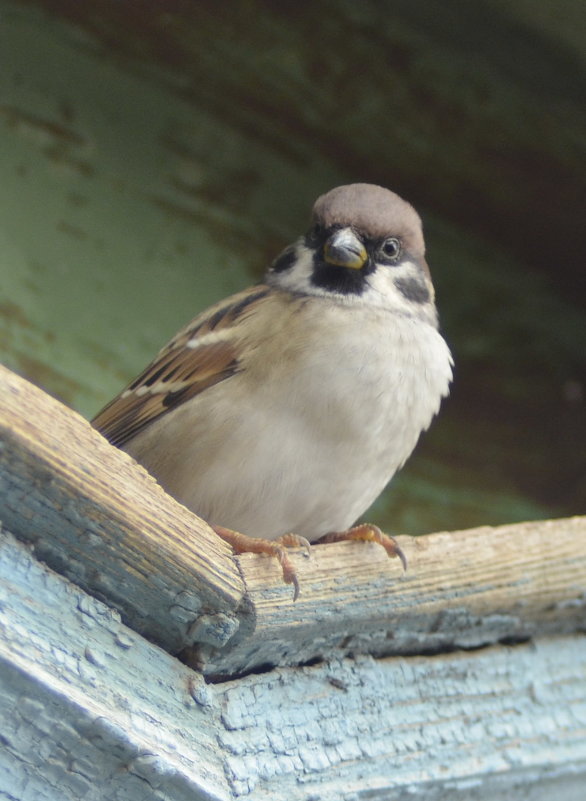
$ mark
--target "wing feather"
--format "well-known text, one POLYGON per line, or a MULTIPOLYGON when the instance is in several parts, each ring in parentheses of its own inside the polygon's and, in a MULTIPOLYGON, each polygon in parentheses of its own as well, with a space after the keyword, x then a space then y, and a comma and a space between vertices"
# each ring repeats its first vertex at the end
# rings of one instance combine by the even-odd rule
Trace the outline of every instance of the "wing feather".
POLYGON ((122 446, 155 420, 210 387, 236 374, 240 368, 239 339, 232 334, 237 326, 272 291, 266 285, 258 285, 243 291, 212 307, 198 316, 172 339, 138 377, 98 413, 91 424, 116 446, 122 446))

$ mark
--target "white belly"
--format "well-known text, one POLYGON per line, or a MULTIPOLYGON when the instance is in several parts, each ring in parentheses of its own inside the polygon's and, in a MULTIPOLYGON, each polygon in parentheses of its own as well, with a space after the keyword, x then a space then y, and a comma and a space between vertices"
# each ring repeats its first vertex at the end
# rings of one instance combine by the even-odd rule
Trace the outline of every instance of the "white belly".
POLYGON ((249 535, 272 539, 290 531, 314 540, 327 532, 347 529, 367 509, 411 453, 422 430, 428 426, 448 388, 451 372, 449 350, 433 326, 395 314, 359 310, 342 312, 348 318, 340 336, 339 320, 328 319, 329 309, 317 320, 297 315, 304 336, 282 335, 282 359, 271 365, 258 364, 209 389, 163 417, 129 444, 126 449, 150 470, 171 494, 209 522, 232 528, 249 535), (177 426, 179 415, 185 417, 185 425, 177 426), (364 331, 368 318, 368 337, 364 331))

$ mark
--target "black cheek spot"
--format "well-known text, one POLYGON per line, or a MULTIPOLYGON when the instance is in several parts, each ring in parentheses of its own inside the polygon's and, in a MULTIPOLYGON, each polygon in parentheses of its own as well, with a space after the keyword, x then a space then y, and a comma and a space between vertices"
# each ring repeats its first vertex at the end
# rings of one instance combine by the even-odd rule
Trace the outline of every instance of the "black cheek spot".
POLYGON ((396 287, 407 300, 421 304, 429 302, 430 298, 430 292, 424 281, 413 277, 409 278, 396 278, 394 282, 396 287))
POLYGON ((286 248, 274 261, 270 267, 271 272, 279 273, 284 272, 292 268, 297 259, 296 249, 292 248, 286 248))

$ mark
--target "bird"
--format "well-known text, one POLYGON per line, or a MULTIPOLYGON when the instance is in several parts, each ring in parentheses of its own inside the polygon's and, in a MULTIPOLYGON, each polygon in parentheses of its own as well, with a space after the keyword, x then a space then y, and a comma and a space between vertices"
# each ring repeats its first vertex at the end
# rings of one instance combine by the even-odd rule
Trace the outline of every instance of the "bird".
POLYGON ((283 250, 268 266, 263 281, 214 304, 182 328, 135 379, 96 415, 91 424, 114 445, 124 450, 145 467, 166 491, 208 523, 239 553, 250 551, 278 557, 284 578, 299 595, 299 579, 288 555, 288 548, 344 539, 377 541, 406 565, 405 557, 395 540, 372 524, 355 524, 406 461, 450 390, 453 362, 450 349, 439 331, 434 289, 426 259, 421 219, 413 207, 391 190, 374 184, 354 183, 334 188, 316 199, 307 232, 283 250))

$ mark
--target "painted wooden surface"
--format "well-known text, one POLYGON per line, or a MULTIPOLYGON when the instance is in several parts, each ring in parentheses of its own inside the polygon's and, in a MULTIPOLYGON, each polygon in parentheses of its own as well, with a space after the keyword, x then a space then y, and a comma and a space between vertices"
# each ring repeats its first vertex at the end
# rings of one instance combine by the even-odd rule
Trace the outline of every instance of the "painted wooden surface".
POLYGON ((583 628, 586 617, 586 519, 580 518, 398 538, 411 563, 404 575, 398 560, 390 560, 378 545, 343 543, 315 547, 309 560, 301 551, 293 555, 301 583, 301 597, 293 603, 291 586, 283 584, 276 560, 247 553, 236 559, 206 524, 168 497, 153 480, 125 454, 110 446, 84 419, 19 377, 0 367, 0 435, 0 479, 5 525, 22 540, 33 545, 38 557, 94 595, 116 607, 133 628, 174 653, 186 648, 190 663, 215 676, 232 676, 264 666, 301 664, 328 654, 367 653, 378 655, 427 653, 457 647, 478 647, 506 640, 573 632, 583 628))
POLYGON ((433 656, 341 659, 325 654, 323 663, 311 667, 278 669, 219 684, 207 684, 200 675, 124 626, 116 613, 34 559, 29 549, 3 530, 0 541, 0 798, 21 801, 230 801, 241 799, 291 801, 396 801, 407 798, 424 801, 472 800, 582 801, 586 777, 586 636, 557 636, 529 643, 433 656))
POLYGON ((217 743, 216 720, 206 712, 210 702, 203 679, 176 660, 123 625, 118 614, 31 558, 30 550, 12 539, 5 530, 0 533, 1 634, 0 639, 0 797, 25 801, 73 801, 107 799, 159 800, 165 797, 175 801, 228 799, 229 795, 217 743))
POLYGON ((25 541, 34 544, 38 556, 83 587, 119 607, 135 628, 175 651, 184 646, 203 619, 204 638, 225 641, 239 624, 233 614, 245 590, 229 548, 210 528, 167 495, 148 474, 122 452, 112 448, 84 419, 19 377, 0 367, 0 463, 0 492, 3 522, 25 541), (210 608, 216 618, 210 618, 210 608))

